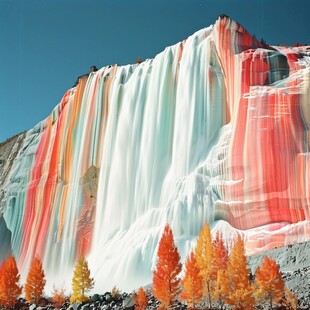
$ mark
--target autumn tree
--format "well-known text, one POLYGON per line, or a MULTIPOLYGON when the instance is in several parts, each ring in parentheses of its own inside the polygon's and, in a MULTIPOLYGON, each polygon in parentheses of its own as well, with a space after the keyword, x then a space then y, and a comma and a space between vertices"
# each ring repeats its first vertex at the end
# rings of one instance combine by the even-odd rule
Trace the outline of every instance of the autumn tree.
POLYGON ((1 269, 0 284, 0 296, 1 304, 9 308, 13 308, 17 301, 17 298, 21 295, 22 291, 22 286, 19 285, 20 275, 16 263, 14 256, 10 256, 2 265, 1 269))
POLYGON ((213 296, 214 300, 219 304, 220 309, 224 309, 225 302, 228 298, 230 291, 229 281, 227 273, 227 270, 221 269, 220 268, 217 272, 217 278, 214 284, 213 292, 213 296))
POLYGON ((217 275, 217 271, 221 270, 225 270, 227 269, 228 259, 228 251, 224 243, 224 241, 221 234, 217 233, 215 238, 212 243, 213 243, 213 249, 212 247, 213 253, 213 258, 212 262, 213 268, 217 275))
POLYGON ((247 268, 247 262, 245 254, 245 248, 243 239, 239 235, 234 244, 230 254, 227 268, 227 272, 230 283, 230 292, 228 297, 226 301, 228 304, 233 305, 237 309, 254 309, 253 287, 249 279, 250 272, 247 268))
POLYGON ((89 298, 85 296, 85 293, 89 291, 93 288, 94 284, 94 279, 90 277, 90 271, 88 267, 88 264, 84 257, 82 258, 77 261, 74 272, 72 280, 72 295, 70 299, 70 303, 76 302, 79 303, 89 300, 89 298))
POLYGON ((286 288, 285 291, 285 296, 283 300, 282 301, 282 305, 286 308, 284 309, 294 310, 298 309, 298 300, 297 296, 293 294, 290 290, 286 288))
POLYGON ((33 260, 28 273, 25 286, 24 288, 26 301, 36 304, 38 303, 43 294, 44 287, 46 283, 45 276, 42 266, 42 264, 41 260, 37 257, 36 256, 33 260))
POLYGON ((195 309, 197 304, 201 301, 203 296, 202 291, 202 277, 200 274, 200 270, 197 263, 194 252, 191 252, 188 257, 185 263, 185 273, 184 277, 181 282, 182 288, 183 286, 183 291, 180 295, 181 299, 185 300, 190 308, 195 309))
POLYGON ((153 273, 153 293, 156 298, 162 303, 162 308, 168 309, 174 305, 176 298, 180 292, 180 280, 178 277, 179 273, 181 272, 182 266, 180 262, 180 256, 174 242, 174 239, 172 231, 168 224, 164 228, 163 234, 159 243, 156 268, 153 273))
POLYGON ((141 287, 138 291, 138 292, 135 296, 134 301, 135 299, 135 309, 138 310, 145 310, 148 304, 148 299, 144 289, 141 287))
POLYGON ((112 298, 116 300, 120 298, 121 296, 121 291, 115 286, 114 286, 111 291, 111 294, 112 298))
POLYGON ((221 234, 218 232, 213 242, 213 256, 212 265, 216 275, 216 277, 212 284, 213 289, 212 292, 213 299, 217 302, 221 309, 223 309, 225 301, 228 295, 229 289, 229 283, 227 274, 228 256, 228 251, 225 245, 221 234))
POLYGON ((66 291, 64 287, 65 286, 55 287, 54 285, 51 295, 51 301, 56 308, 61 308, 66 301, 67 300, 66 291))
POLYGON ((4 274, 4 262, 2 262, 2 264, 0 266, 0 309, 2 305, 3 307, 4 305, 4 303, 2 293, 1 286, 2 288, 2 278, 4 274))
POLYGON ((203 288, 203 295, 208 301, 210 309, 212 306, 212 281, 215 280, 216 273, 213 267, 213 248, 210 228, 208 224, 205 224, 199 234, 195 251, 195 255, 198 267, 199 267, 200 271, 199 273, 202 278, 203 288))
POLYGON ((272 259, 267 256, 266 255, 260 266, 256 269, 255 285, 256 289, 255 296, 257 301, 261 304, 268 303, 271 310, 274 303, 280 304, 281 300, 285 297, 285 291, 284 282, 281 274, 279 270, 279 266, 276 261, 272 259))

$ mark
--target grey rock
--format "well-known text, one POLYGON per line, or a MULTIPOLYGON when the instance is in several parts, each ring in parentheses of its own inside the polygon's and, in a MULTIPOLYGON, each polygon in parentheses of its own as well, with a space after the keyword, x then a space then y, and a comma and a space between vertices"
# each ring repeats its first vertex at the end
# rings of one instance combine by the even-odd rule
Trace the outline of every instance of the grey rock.
POLYGON ((81 310, 91 310, 90 304, 88 303, 86 304, 81 306, 81 310))
POLYGON ((104 296, 106 301, 109 302, 112 300, 112 297, 111 293, 107 292, 104 294, 104 296))
POLYGON ((80 310, 81 308, 81 304, 73 303, 75 304, 71 304, 68 308, 68 310, 80 310))
POLYGON ((100 296, 98 294, 94 294, 91 298, 92 301, 95 302, 100 300, 100 296))
POLYGON ((133 309, 135 303, 133 298, 130 296, 126 296, 128 297, 125 297, 122 303, 123 309, 133 309))

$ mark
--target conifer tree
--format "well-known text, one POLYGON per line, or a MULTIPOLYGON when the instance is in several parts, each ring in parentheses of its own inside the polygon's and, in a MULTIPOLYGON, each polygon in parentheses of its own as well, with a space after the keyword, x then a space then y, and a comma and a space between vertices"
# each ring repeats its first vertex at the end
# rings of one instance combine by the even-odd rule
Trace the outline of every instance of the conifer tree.
POLYGON ((229 283, 228 275, 227 274, 227 270, 219 269, 217 273, 217 278, 214 284, 213 296, 214 300, 219 304, 220 309, 224 309, 224 306, 225 302, 228 298, 230 290, 229 283))
POLYGON ((35 304, 38 304, 40 298, 42 297, 45 284, 46 284, 45 275, 42 266, 41 260, 37 257, 36 256, 33 260, 28 273, 25 286, 24 289, 25 293, 25 297, 27 301, 35 304))
POLYGON ((260 304, 268 303, 271 310, 274 303, 280 304, 281 300, 285 297, 285 291, 284 282, 281 274, 279 270, 279 266, 276 261, 272 259, 267 256, 266 255, 261 264, 256 271, 255 283, 256 289, 255 295, 257 300, 260 304))
POLYGON ((239 236, 235 242, 229 257, 229 259, 227 271, 230 282, 230 291, 229 296, 226 301, 228 303, 235 306, 238 309, 245 309, 247 310, 254 309, 254 305, 253 288, 250 282, 249 278, 250 272, 247 268, 247 263, 245 253, 245 248, 243 239, 239 236))
POLYGON ((4 262, 2 262, 2 264, 0 266, 0 307, 3 306, 4 308, 4 303, 2 293, 2 277, 4 274, 4 262))
POLYGON ((228 251, 224 244, 224 242, 221 234, 219 233, 218 232, 214 241, 213 239, 213 260, 212 265, 213 263, 213 268, 217 274, 217 271, 221 270, 225 270, 227 269, 228 259, 228 251))
POLYGON ((298 308, 298 300, 297 296, 293 294, 290 290, 286 288, 285 291, 285 297, 282 301, 282 305, 286 308, 284 309, 293 310, 299 309, 298 308))
POLYGON ((17 298, 21 295, 22 291, 22 286, 19 285, 20 275, 16 263, 14 256, 10 256, 3 264, 1 268, 0 287, 0 298, 2 305, 8 308, 13 308, 17 301, 17 298))
POLYGON ((225 245, 221 234, 217 233, 216 237, 213 241, 213 259, 212 263, 214 270, 216 273, 216 279, 212 283, 213 290, 212 293, 213 298, 219 305, 222 310, 225 301, 228 296, 229 288, 229 284, 227 274, 228 255, 228 251, 225 245))
POLYGON ((197 264, 194 252, 191 252, 188 257, 185 264, 185 273, 184 277, 181 282, 182 288, 183 286, 183 291, 180 295, 181 299, 185 300, 188 306, 192 309, 196 309, 197 304, 201 301, 203 296, 202 291, 202 276, 199 274, 200 270, 197 264))
POLYGON ((135 299, 135 310, 145 310, 148 304, 148 299, 146 294, 143 288, 141 287, 138 291, 138 292, 135 296, 134 301, 135 299))
POLYGON ((198 236, 197 243, 195 251, 195 255, 198 266, 200 270, 200 274, 203 280, 203 295, 208 301, 210 309, 212 306, 212 282, 216 277, 216 273, 213 267, 213 257, 214 259, 212 241, 210 228, 209 228, 208 224, 205 224, 198 236))
POLYGON ((162 303, 161 307, 167 309, 168 309, 175 304, 176 297, 180 294, 180 280, 178 277, 179 273, 181 272, 182 266, 180 262, 180 256, 174 242, 173 234, 171 229, 168 224, 165 227, 163 234, 160 241, 157 256, 157 261, 156 268, 153 273, 153 293, 156 298, 162 303))
POLYGON ((70 299, 70 303, 75 303, 73 302, 80 303, 81 303, 90 299, 89 298, 85 296, 85 293, 89 291, 93 288, 94 284, 94 279, 90 277, 90 271, 88 267, 88 264, 84 257, 82 258, 77 261, 75 268, 74 273, 72 280, 72 295, 70 299))

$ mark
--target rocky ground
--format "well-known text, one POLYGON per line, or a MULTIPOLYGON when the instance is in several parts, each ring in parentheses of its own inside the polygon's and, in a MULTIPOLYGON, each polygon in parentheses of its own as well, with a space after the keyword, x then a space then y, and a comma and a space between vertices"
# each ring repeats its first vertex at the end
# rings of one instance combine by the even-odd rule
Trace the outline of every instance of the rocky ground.
MULTIPOLYGON (((28 303, 23 299, 21 298, 14 308, 17 310, 50 310, 54 309, 67 310, 114 310, 121 309, 134 310, 134 301, 131 294, 123 293, 116 297, 112 297, 111 293, 108 292, 102 295, 95 294, 91 297, 89 302, 86 302, 81 305, 77 304, 70 305, 69 302, 64 303, 61 308, 56 308, 46 299, 42 299, 40 302, 40 306, 28 303)), ((147 308, 149 310, 153 310, 158 309, 159 303, 152 295, 149 299, 149 304, 147 308)), ((187 307, 181 304, 176 305, 174 309, 187 309, 187 307)))
POLYGON ((283 247, 277 248, 248 257, 248 262, 252 272, 254 274, 257 267, 266 255, 274 259, 279 263, 282 274, 287 287, 298 297, 299 303, 299 309, 310 309, 310 241, 299 243, 283 247))
MULTIPOLYGON (((134 301, 131 294, 123 293, 116 297, 112 297, 111 293, 108 292, 102 295, 94 294, 89 301, 82 304, 74 304, 72 305, 68 302, 64 303, 59 309, 53 306, 48 299, 42 299, 39 306, 28 303, 22 298, 19 300, 14 309, 23 310, 53 310, 57 309, 62 310, 114 310, 121 309, 134 310, 134 301)), ((310 309, 309 296, 310 288, 308 284, 305 288, 304 285, 306 279, 304 278, 309 276, 310 267, 294 272, 287 272, 283 274, 285 281, 292 282, 297 282, 300 284, 295 290, 298 294, 300 296, 298 309, 310 309)), ((153 310, 158 309, 159 303, 153 296, 149 296, 149 300, 147 310, 153 310)), ((186 305, 180 303, 170 310, 179 310, 188 309, 186 305)), ((259 310, 268 309, 258 305, 255 309, 259 310)), ((282 307, 272 308, 275 309, 286 309, 282 307)), ((220 308, 212 308, 216 310, 220 308)))
POLYGON ((283 275, 284 280, 287 285, 299 299, 299 309, 310 309, 310 265, 309 267, 301 268, 291 272, 284 272, 283 275))

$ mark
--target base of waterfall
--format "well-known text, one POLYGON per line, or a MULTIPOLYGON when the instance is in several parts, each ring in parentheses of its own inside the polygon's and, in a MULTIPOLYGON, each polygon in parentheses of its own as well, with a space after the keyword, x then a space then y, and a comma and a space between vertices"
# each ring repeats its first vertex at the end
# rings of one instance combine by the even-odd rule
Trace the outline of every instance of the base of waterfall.
MULTIPOLYGON (((133 310, 134 302, 131 293, 122 293, 118 298, 113 298, 109 292, 106 293, 94 294, 90 296, 90 301, 83 304, 74 305, 75 307, 68 302, 64 303, 60 309, 63 310, 67 309, 72 310, 76 309, 81 310, 90 310, 97 309, 103 310, 122 309, 133 310)), ((305 267, 303 268, 297 268, 293 271, 287 271, 283 272, 283 278, 288 286, 296 296, 298 296, 299 305, 298 309, 309 309, 310 305, 310 298, 308 293, 310 290, 309 278, 310 272, 310 267, 305 267)), ((21 297, 15 308, 15 309, 48 310, 56 309, 50 302, 49 298, 42 299, 40 304, 34 305, 28 303, 21 297)), ((158 309, 159 303, 149 292, 149 301, 146 310, 153 310, 158 309)), ((183 310, 188 308, 185 304, 180 302, 173 309, 183 310)), ((250 259, 250 263, 260 259, 266 254, 260 254, 250 259)), ((282 249, 282 253, 284 253, 291 250, 287 247, 282 249)), ((259 310, 264 308, 256 305, 255 309, 259 310)), ((300 245, 296 247, 300 249, 300 245)), ((278 255, 280 255, 280 251, 278 251, 278 255)), ((310 246, 309 242, 307 246, 310 246)), ((301 247, 304 247, 303 243, 301 247)), ((149 288, 150 293, 150 285, 149 288)))
MULTIPOLYGON (((259 253, 248 257, 248 264, 253 275, 256 269, 266 255, 274 259, 279 263, 283 278, 288 288, 298 297, 299 305, 298 309, 309 309, 310 305, 310 298, 309 294, 310 288, 309 278, 310 274, 310 241, 282 247, 281 247, 259 253)), ((91 299, 83 304, 77 305, 77 309, 81 310, 98 309, 102 310, 123 309, 132 309, 134 302, 130 291, 124 292, 120 291, 118 297, 113 297, 110 291, 107 292, 93 289, 89 295, 91 299)), ((40 305, 36 306, 28 303, 23 299, 19 299, 18 309, 45 310, 55 309, 51 303, 49 298, 42 299, 40 305)), ((151 284, 144 286, 149 298, 148 310, 158 309, 159 302, 154 297, 151 292, 151 284)), ((68 301, 60 309, 76 309, 68 301)), ((180 302, 175 309, 187 309, 186 305, 180 302)), ((115 283, 106 283, 112 289, 115 283)), ((254 309, 263 309, 258 306, 254 309)), ((47 287, 45 291, 49 296, 47 287)), ((67 292, 71 291, 67 286, 67 292)))

